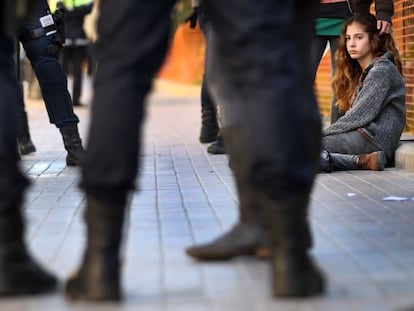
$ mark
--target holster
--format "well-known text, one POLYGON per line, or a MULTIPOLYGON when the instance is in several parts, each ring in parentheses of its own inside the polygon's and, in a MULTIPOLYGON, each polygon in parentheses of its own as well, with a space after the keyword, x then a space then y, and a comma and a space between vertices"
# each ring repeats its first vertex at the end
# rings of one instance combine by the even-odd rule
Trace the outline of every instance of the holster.
POLYGON ((26 33, 20 35, 19 38, 21 41, 26 42, 32 40, 36 40, 43 37, 52 36, 53 40, 49 40, 50 44, 46 47, 30 53, 32 57, 36 57, 47 54, 53 54, 57 53, 62 49, 65 38, 65 9, 58 8, 52 16, 53 20, 53 24, 49 25, 45 27, 40 26, 40 27, 33 29, 26 33))

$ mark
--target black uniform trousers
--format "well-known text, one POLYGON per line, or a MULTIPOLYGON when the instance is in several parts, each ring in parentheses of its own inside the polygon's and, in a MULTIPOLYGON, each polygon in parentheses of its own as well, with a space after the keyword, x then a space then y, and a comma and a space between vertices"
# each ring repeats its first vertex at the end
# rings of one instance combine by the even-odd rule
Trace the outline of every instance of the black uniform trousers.
POLYGON ((28 183, 27 179, 23 176, 18 165, 19 158, 16 137, 16 107, 21 96, 21 91, 18 84, 17 79, 14 60, 14 40, 3 35, 2 33, 3 29, 0 28, 0 121, 0 213, 6 212, 4 209, 10 208, 10 203, 20 196, 28 183))
MULTIPOLYGON (((240 128, 240 140, 246 147, 243 156, 247 159, 252 186, 277 199, 302 192, 309 193, 319 162, 321 123, 315 98, 309 60, 310 41, 313 31, 313 17, 308 11, 316 12, 318 1, 303 0, 299 1, 266 0, 258 2, 254 0, 208 0, 206 4, 207 13, 212 23, 214 35, 208 69, 208 85, 224 114, 224 126, 240 128)), ((95 95, 92 107, 92 116, 86 153, 82 169, 82 185, 86 192, 100 194, 133 189, 138 167, 138 157, 144 113, 144 100, 151 87, 151 82, 165 55, 169 31, 170 11, 174 1, 105 0, 101 2, 100 20, 98 24, 99 40, 97 47, 98 68, 95 83, 95 95)))
MULTIPOLYGON (((208 63, 208 54, 206 50, 204 66, 204 71, 201 88, 201 101, 202 111, 205 110, 213 111, 216 114, 214 118, 218 118, 217 113, 217 105, 214 103, 207 86, 206 70, 208 63)), ((204 35, 206 43, 208 41, 209 33, 210 32, 209 27, 210 29, 209 21, 205 13, 204 3, 205 2, 201 1, 198 7, 198 11, 200 27, 204 35)))
POLYGON ((63 67, 67 76, 72 73, 73 81, 72 95, 73 105, 77 106, 81 105, 80 100, 82 90, 83 78, 82 68, 87 56, 87 46, 65 46, 62 52, 63 56, 63 67))
POLYGON ((318 7, 318 1, 300 0, 293 1, 271 0, 256 1, 252 0, 238 1, 239 0, 213 1, 205 1, 207 14, 211 20, 213 30, 208 49, 209 53, 209 64, 207 69, 208 87, 221 109, 222 129, 237 129, 237 146, 243 146, 243 150, 229 150, 230 162, 233 156, 242 156, 250 185, 265 196, 277 201, 301 194, 310 193, 318 166, 321 141, 321 122, 313 88, 313 80, 309 55, 314 25, 314 20, 318 7))
MULTIPOLYGON (((22 43, 27 56, 29 59, 34 70, 39 83, 48 114, 50 123, 54 124, 58 127, 79 123, 79 119, 74 113, 71 98, 67 88, 67 79, 58 57, 58 52, 48 51, 48 49, 55 41, 55 34, 45 36, 32 40, 29 34, 31 30, 41 27, 39 19, 43 16, 47 15, 49 7, 45 0, 37 0, 29 16, 19 23, 17 31, 17 37, 22 43)), ((24 104, 20 102, 20 112, 22 108, 24 104)))

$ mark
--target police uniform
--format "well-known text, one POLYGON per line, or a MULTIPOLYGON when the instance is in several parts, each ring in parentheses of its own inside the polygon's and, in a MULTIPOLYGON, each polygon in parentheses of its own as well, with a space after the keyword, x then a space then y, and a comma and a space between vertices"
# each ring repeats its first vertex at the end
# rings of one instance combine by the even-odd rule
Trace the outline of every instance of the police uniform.
MULTIPOLYGON (((199 141, 203 143, 215 142, 218 138, 219 130, 218 113, 216 104, 213 101, 207 87, 205 73, 208 62, 207 53, 205 53, 204 71, 201 88, 201 127, 199 141)), ((193 13, 185 20, 190 22, 190 27, 195 27, 197 20, 206 40, 208 40, 209 32, 209 24, 204 11, 203 1, 196 0, 192 0, 193 13)))
MULTIPOLYGON (((61 64, 60 63, 58 57, 62 42, 56 27, 56 21, 51 14, 46 0, 40 0, 35 2, 29 16, 20 22, 17 29, 17 37, 21 42, 38 80, 49 118, 50 123, 55 124, 61 132, 65 148, 68 153, 66 160, 67 165, 79 165, 80 160, 83 150, 78 130, 77 124, 79 121, 73 110, 72 101, 67 88, 67 80, 61 64)), ((18 117, 19 122, 24 122, 25 116, 22 116, 23 106, 23 102, 20 102, 19 111, 22 117, 18 117)))
POLYGON ((67 75, 72 73, 73 79, 73 88, 72 97, 74 106, 82 106, 80 101, 82 86, 82 72, 83 66, 87 58, 88 54, 89 41, 86 37, 83 27, 84 17, 92 11, 92 0, 65 0, 60 2, 60 5, 63 5, 66 11, 65 30, 65 37, 64 48, 62 52, 63 66, 67 75))
MULTIPOLYGON (((307 215, 310 194, 318 165, 321 136, 321 122, 314 94, 309 59, 309 47, 318 0, 279 1, 271 0, 210 0, 206 3, 206 12, 211 20, 213 34, 209 49, 211 56, 207 73, 209 88, 223 111, 223 127, 238 190, 247 189, 256 203, 253 213, 260 219, 260 225, 268 236, 271 256, 273 295, 283 297, 312 296, 324 292, 324 278, 310 257, 311 237, 307 215)), ((97 55, 99 64, 95 81, 95 95, 93 103, 88 145, 82 167, 82 186, 86 193, 85 217, 88 235, 84 256, 79 269, 67 282, 66 295, 73 299, 98 300, 116 300, 121 298, 119 254, 128 193, 133 190, 138 167, 138 151, 141 144, 141 128, 144 115, 144 101, 151 87, 152 80, 161 64, 166 52, 173 1, 106 0, 101 2, 98 29, 97 55)))
MULTIPOLYGON (((20 91, 17 80, 13 58, 14 52, 14 41, 11 35, 5 33, 5 25, 1 22, 0 27, 0 153, 0 260, 1 264, 0 271, 0 296, 25 295, 47 292, 54 290, 57 284, 56 278, 45 270, 31 258, 24 241, 24 222, 22 213, 23 195, 29 181, 22 173, 18 165, 18 158, 16 136, 16 107, 20 98, 20 91)), ((3 22, 5 13, 9 16, 15 12, 5 10, 6 4, 4 0, 0 6, 0 17, 3 22)))

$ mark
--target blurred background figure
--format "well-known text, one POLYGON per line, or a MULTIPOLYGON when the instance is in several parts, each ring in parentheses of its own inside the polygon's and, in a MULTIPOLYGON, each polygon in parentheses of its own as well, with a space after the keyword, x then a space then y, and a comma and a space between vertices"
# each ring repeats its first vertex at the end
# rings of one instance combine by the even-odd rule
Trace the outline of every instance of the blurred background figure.
MULTIPOLYGON (((212 143, 208 146, 207 151, 212 154, 224 154, 225 152, 222 136, 219 132, 219 110, 217 104, 213 100, 209 92, 207 85, 205 72, 208 65, 208 55, 207 48, 208 44, 206 44, 205 60, 204 65, 205 69, 202 81, 201 92, 201 127, 199 139, 200 143, 212 143)), ((191 14, 186 18, 185 22, 188 22, 191 29, 195 28, 198 22, 201 29, 204 35, 206 42, 209 40, 211 29, 211 25, 204 8, 204 0, 192 0, 191 2, 193 10, 191 14)))
POLYGON ((91 43, 95 43, 97 40, 97 28, 96 30, 97 25, 97 21, 99 14, 99 0, 94 0, 93 5, 91 13, 86 15, 84 19, 84 23, 83 26, 86 36, 91 42, 91 43))
POLYGON ((1 96, 0 105, 0 264, 0 296, 30 295, 51 292, 57 289, 57 278, 39 265, 32 256, 25 241, 25 225, 23 204, 25 189, 29 186, 29 181, 22 171, 19 165, 19 156, 17 151, 16 130, 16 108, 19 104, 21 90, 17 81, 15 62, 13 58, 15 54, 15 12, 12 7, 17 3, 13 1, 0 1, 0 92, 1 96))
POLYGON ((65 39, 62 57, 63 66, 67 76, 71 76, 73 80, 72 94, 73 106, 82 106, 80 99, 82 95, 82 89, 84 66, 87 62, 88 66, 88 74, 93 72, 91 65, 93 62, 91 58, 90 43, 89 39, 87 38, 83 27, 85 16, 92 12, 93 0, 64 0, 57 2, 56 6, 65 10, 66 15, 65 28, 65 39))

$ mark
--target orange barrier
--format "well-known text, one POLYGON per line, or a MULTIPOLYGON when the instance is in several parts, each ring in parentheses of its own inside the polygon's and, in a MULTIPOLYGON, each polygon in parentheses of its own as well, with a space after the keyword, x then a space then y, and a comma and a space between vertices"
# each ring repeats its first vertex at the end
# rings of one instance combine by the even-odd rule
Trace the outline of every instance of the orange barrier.
POLYGON ((333 94, 331 86, 331 77, 330 50, 325 53, 322 59, 318 68, 317 74, 315 80, 315 92, 317 96, 317 99, 321 115, 326 118, 330 117, 331 107, 331 103, 333 94))
POLYGON ((158 74, 158 77, 167 80, 185 84, 197 84, 201 83, 204 70, 204 63, 205 43, 203 34, 198 27, 194 29, 190 29, 188 24, 181 24, 178 27, 173 38, 168 54, 164 63, 158 74))

